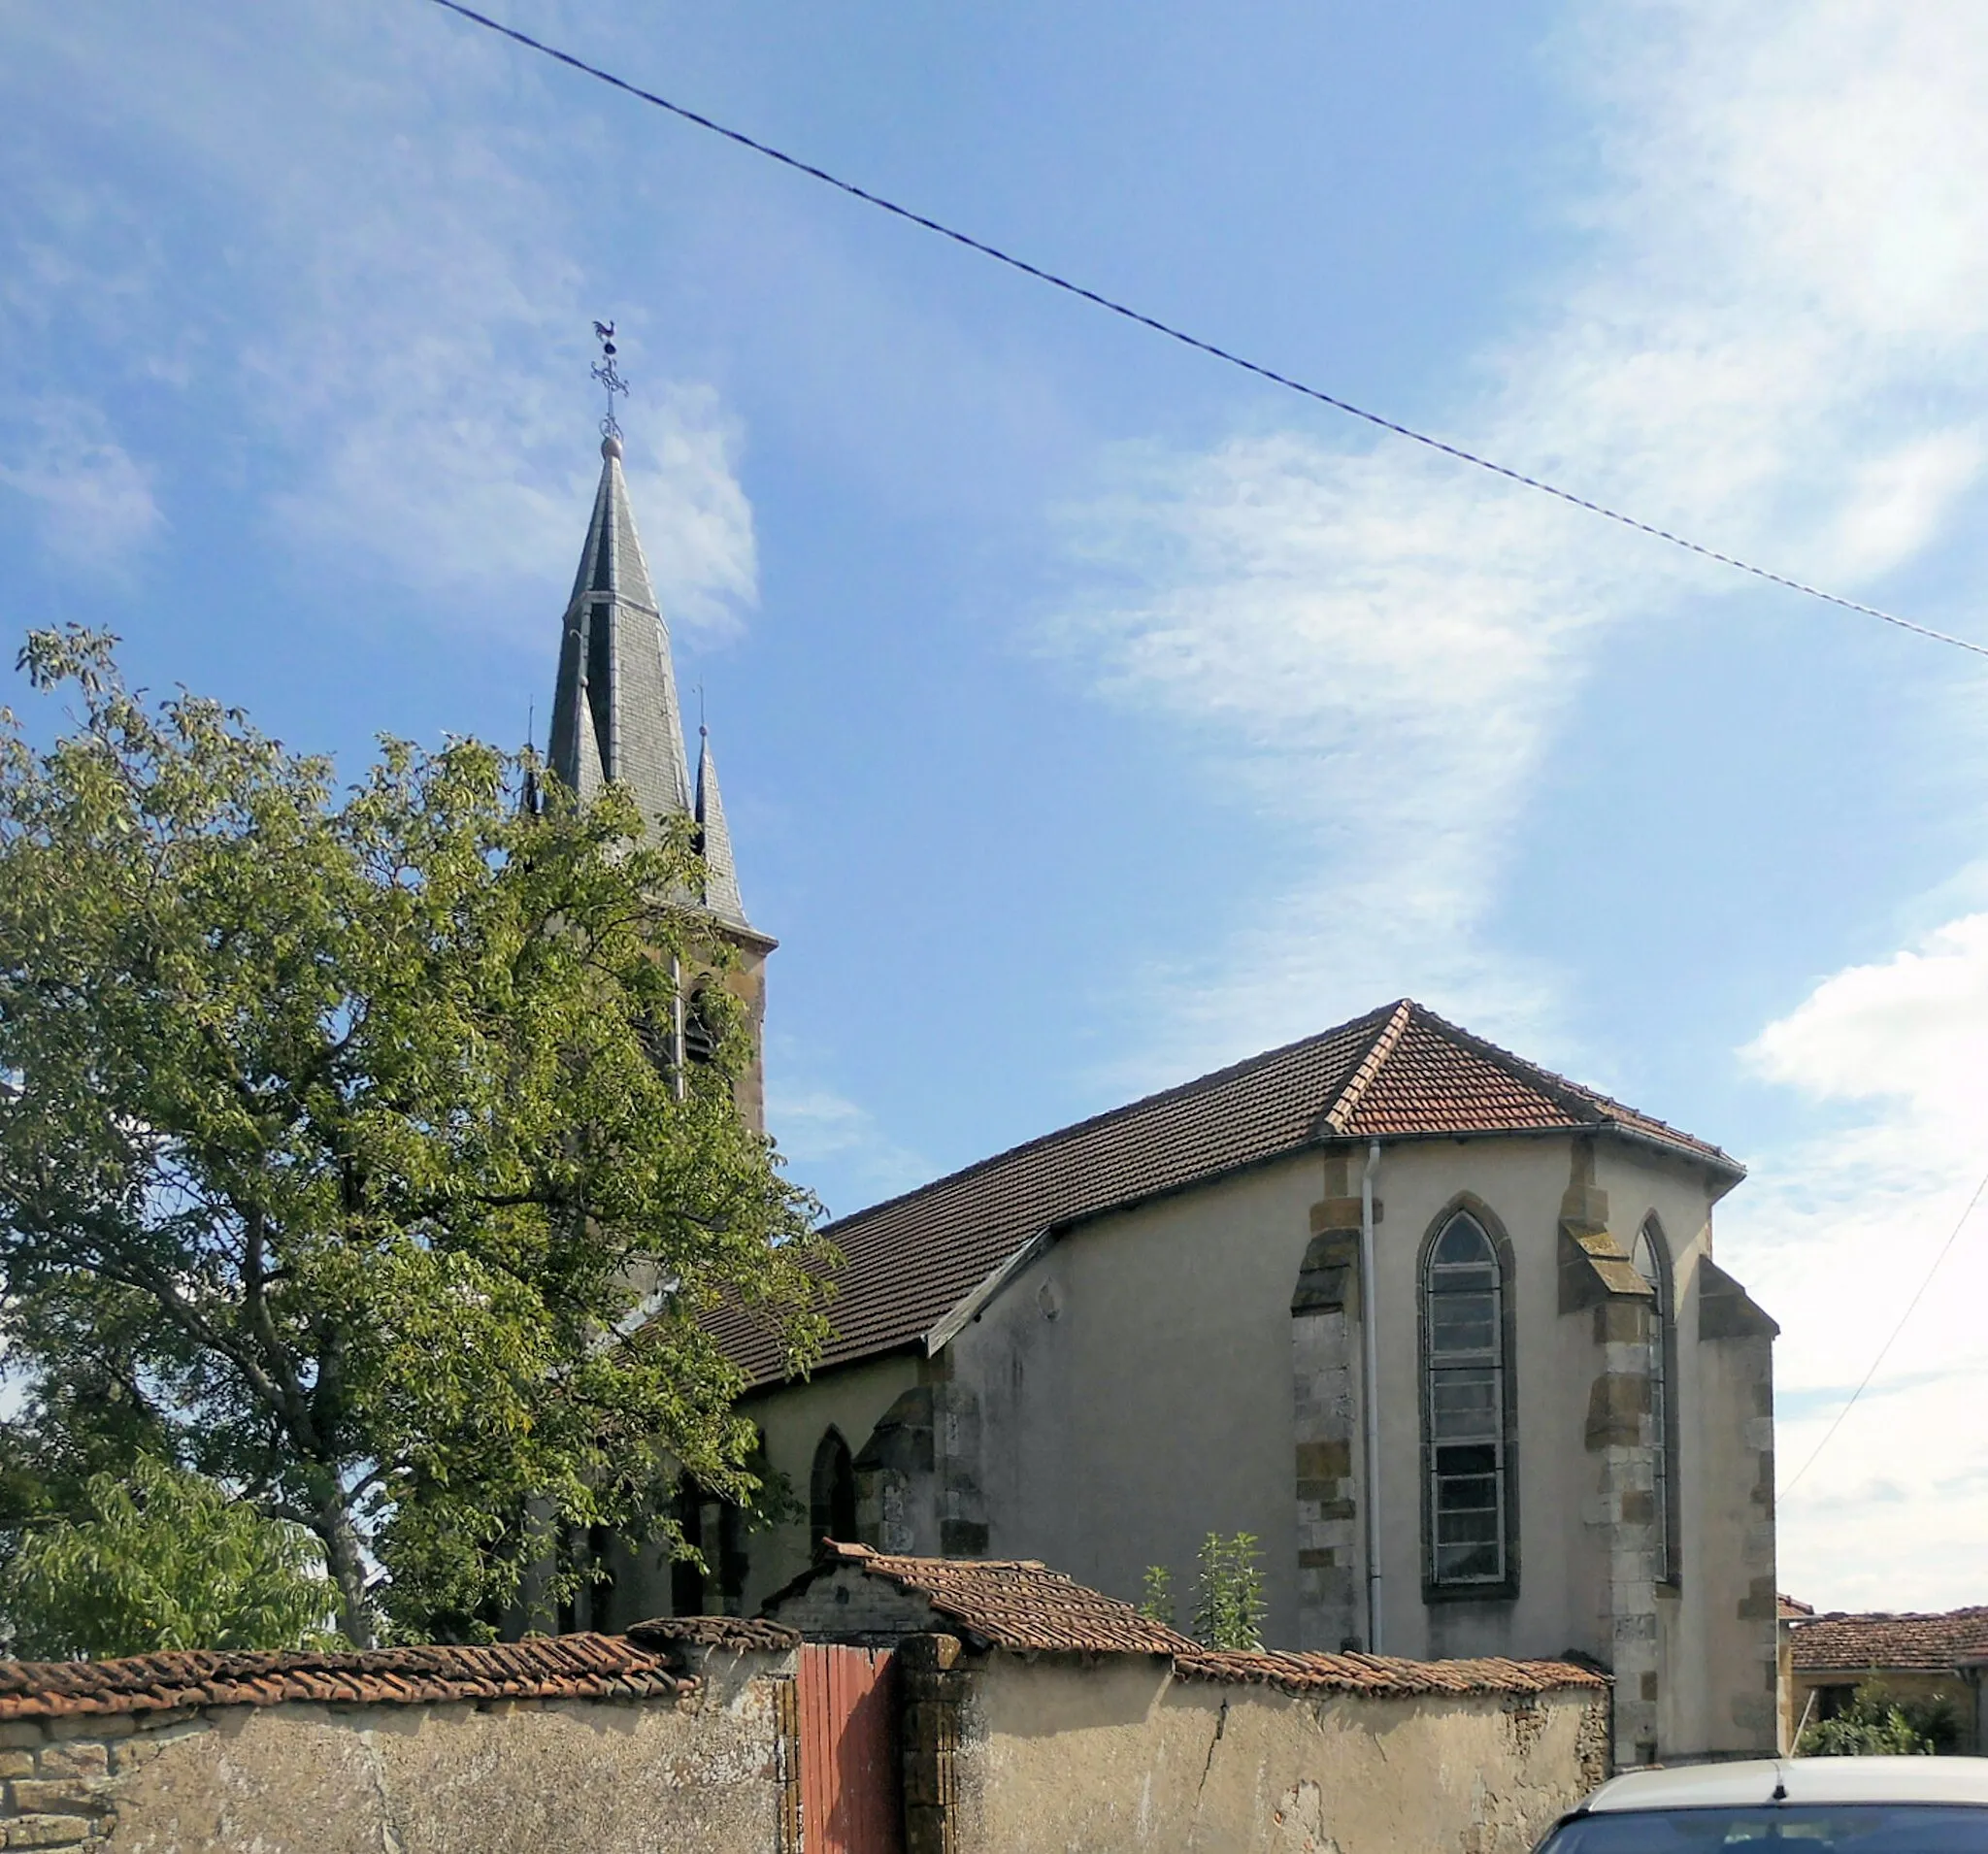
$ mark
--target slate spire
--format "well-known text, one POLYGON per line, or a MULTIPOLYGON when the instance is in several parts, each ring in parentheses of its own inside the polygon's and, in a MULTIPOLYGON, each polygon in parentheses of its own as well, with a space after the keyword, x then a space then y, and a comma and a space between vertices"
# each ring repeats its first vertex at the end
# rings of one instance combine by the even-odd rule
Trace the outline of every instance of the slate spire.
POLYGON ((564 620, 548 753, 550 770, 584 798, 612 779, 627 785, 646 818, 658 822, 690 814, 693 808, 668 635, 636 530, 621 466, 622 446, 613 431, 602 441, 603 467, 585 545, 564 620))
POLYGON ((707 728, 700 726, 700 748, 696 778, 695 812, 697 839, 704 864, 704 906, 720 920, 742 927, 748 925, 740 894, 733 855, 707 728))

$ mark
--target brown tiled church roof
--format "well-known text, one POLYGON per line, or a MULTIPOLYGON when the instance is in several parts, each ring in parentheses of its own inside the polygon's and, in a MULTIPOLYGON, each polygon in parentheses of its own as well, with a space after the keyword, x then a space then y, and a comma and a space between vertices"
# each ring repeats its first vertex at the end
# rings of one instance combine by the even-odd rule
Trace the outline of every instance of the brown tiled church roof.
POLYGON ((1940 1613, 1833 1613, 1795 1625, 1789 1640, 1793 1665, 1801 1672, 1889 1671, 1947 1672, 1968 1661, 1988 1660, 1988 1607, 1975 1606, 1940 1613))
POLYGON ((578 1634, 478 1646, 418 1646, 339 1653, 176 1651, 97 1661, 0 1662, 0 1720, 82 1714, 132 1713, 192 1706, 269 1705, 283 1703, 414 1704, 471 1699, 670 1699, 697 1683, 678 1670, 663 1646, 644 1646, 618 1635, 578 1634))
MULTIPOLYGON (((1041 1138, 833 1224, 827 1232, 844 1254, 829 1313, 835 1332, 820 1364, 832 1366, 919 1341, 1037 1237, 1109 1210, 1326 1142, 1606 1128, 1675 1152, 1736 1179, 1743 1171, 1720 1149, 1523 1060, 1405 999, 1355 1020, 1041 1138)), ((744 1308, 727 1308, 712 1318, 726 1351, 761 1383, 782 1375, 779 1347, 744 1308)))
POLYGON ((1015 1653, 1142 1654, 1167 1656, 1182 1676, 1273 1686, 1295 1692, 1356 1692, 1375 1696, 1497 1691, 1537 1693, 1560 1688, 1606 1685, 1604 1677, 1574 1665, 1488 1658, 1421 1662, 1354 1653, 1237 1652, 1209 1649, 1116 1599, 1086 1587, 1034 1560, 929 1559, 881 1553, 862 1545, 823 1540, 813 1569, 770 1601, 771 1606, 824 1573, 848 1565, 923 1600, 937 1615, 980 1641, 1015 1653))

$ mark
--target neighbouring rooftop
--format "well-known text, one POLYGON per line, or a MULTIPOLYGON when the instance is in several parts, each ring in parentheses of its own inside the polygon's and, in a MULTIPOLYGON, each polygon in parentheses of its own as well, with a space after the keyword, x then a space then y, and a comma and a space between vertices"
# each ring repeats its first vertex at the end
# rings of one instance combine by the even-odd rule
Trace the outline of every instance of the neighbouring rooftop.
POLYGON ((1949 1672, 1964 1664, 1988 1661, 1988 1606, 1972 1606, 1940 1613, 1834 1612, 1796 1622, 1791 1634, 1791 1657, 1797 1672, 1949 1672))

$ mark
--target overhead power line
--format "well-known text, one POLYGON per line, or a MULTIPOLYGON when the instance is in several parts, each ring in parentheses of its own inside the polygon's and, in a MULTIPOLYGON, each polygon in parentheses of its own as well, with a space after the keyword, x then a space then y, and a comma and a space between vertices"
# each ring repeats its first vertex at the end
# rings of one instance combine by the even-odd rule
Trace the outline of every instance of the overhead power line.
POLYGON ((1867 1372, 1807 1458, 1780 1491, 1781 1498, 1792 1492, 1828 1445, 1872 1380, 1984 1196, 1988 1191, 1988 1174, 1984 1174, 1953 1229, 1933 1261, 1912 1297, 1888 1335, 1867 1372))
POLYGON ((904 206, 500 21, 455 0, 432 0, 434 4, 480 27, 878 210, 1176 343, 1393 435, 1687 552, 1780 587, 1977 655, 1988 656, 1988 645, 1959 637, 1761 566, 1407 425, 1304 382, 904 206))

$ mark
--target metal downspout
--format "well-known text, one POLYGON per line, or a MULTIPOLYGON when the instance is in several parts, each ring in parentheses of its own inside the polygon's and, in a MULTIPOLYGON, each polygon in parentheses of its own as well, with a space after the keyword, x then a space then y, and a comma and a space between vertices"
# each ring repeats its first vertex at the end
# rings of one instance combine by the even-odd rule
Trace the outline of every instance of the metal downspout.
POLYGON ((1371 1141, 1361 1182, 1361 1247, 1360 1252, 1365 1489, 1368 1652, 1382 1653, 1383 1596, 1381 1556, 1377 1325, 1378 1311, 1375 1253, 1374 1181, 1380 1155, 1380 1141, 1371 1141))

